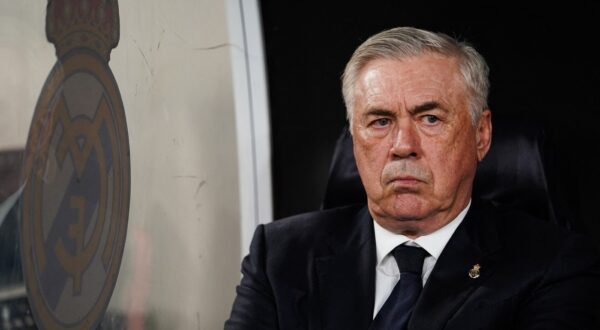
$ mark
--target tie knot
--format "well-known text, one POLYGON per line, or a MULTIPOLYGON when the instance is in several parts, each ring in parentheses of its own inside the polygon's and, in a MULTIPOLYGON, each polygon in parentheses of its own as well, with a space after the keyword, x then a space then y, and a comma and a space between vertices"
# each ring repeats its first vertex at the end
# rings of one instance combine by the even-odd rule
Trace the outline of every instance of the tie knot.
POLYGON ((404 245, 398 245, 392 252, 393 255, 397 263, 401 273, 408 272, 417 274, 421 274, 424 260, 429 254, 423 248, 419 247, 410 246, 404 245))

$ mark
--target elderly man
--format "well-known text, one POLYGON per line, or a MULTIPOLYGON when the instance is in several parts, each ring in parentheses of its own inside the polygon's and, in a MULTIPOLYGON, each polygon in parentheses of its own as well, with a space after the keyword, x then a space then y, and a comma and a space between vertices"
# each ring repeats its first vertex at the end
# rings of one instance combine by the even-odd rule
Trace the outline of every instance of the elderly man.
POLYGON ((242 265, 243 276, 226 329, 594 329, 600 278, 600 260, 593 245, 583 237, 519 213, 495 208, 471 196, 476 167, 486 154, 491 144, 491 115, 487 107, 488 82, 486 61, 472 48, 445 35, 411 28, 394 28, 371 37, 356 50, 346 67, 343 77, 343 93, 348 113, 357 165, 368 199, 367 207, 353 206, 299 215, 257 228, 250 250, 242 265))

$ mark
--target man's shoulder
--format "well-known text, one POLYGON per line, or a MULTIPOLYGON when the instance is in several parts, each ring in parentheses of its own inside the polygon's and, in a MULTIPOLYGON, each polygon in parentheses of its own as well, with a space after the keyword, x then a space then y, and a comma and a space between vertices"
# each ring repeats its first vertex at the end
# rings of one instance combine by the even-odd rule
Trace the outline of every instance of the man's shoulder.
POLYGON ((332 235, 338 235, 356 226, 360 220, 358 216, 359 212, 364 212, 365 206, 358 204, 330 209, 304 213, 284 218, 265 225, 264 226, 265 237, 269 240, 275 240, 278 244, 286 242, 290 244, 308 245, 326 239, 332 235))
POLYGON ((541 219, 520 211, 508 208, 501 208, 488 205, 487 209, 493 213, 493 220, 501 241, 504 248, 523 258, 532 258, 541 262, 543 261, 548 262, 558 257, 562 254, 568 253, 575 250, 584 251, 586 255, 597 256, 598 252, 597 244, 586 234, 562 227, 554 223, 547 219, 541 219))
POLYGON ((366 206, 357 204, 355 205, 344 206, 331 209, 314 211, 295 215, 280 219, 265 225, 265 231, 276 233, 281 233, 286 232, 287 234, 294 235, 294 233, 301 233, 307 231, 311 232, 315 230, 322 231, 329 228, 336 228, 350 226, 357 220, 356 215, 366 206))
POLYGON ((488 204, 488 208, 494 213, 494 219, 499 230, 503 235, 510 239, 526 239, 534 241, 542 240, 546 241, 559 242, 574 233, 568 229, 561 227, 547 219, 542 219, 531 215, 522 211, 506 207, 498 207, 488 204))

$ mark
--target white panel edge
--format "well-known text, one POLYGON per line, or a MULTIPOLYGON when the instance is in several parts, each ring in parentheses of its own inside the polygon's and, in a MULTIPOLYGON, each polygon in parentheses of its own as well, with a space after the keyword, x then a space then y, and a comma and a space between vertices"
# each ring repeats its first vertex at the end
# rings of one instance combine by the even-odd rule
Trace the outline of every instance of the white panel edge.
POLYGON ((238 168, 240 192, 240 240, 241 256, 246 255, 255 229, 258 224, 271 222, 273 218, 272 208, 270 133, 267 85, 260 16, 257 0, 227 0, 226 6, 230 41, 232 45, 230 50, 233 79, 236 122, 236 136, 238 156, 238 168))

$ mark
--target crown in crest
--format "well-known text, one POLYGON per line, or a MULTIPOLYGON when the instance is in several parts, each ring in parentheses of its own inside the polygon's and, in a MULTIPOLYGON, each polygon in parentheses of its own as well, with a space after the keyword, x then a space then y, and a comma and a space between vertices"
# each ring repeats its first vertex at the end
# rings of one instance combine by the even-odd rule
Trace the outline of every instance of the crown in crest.
POLYGON ((96 52, 108 62, 112 48, 117 46, 119 39, 119 21, 118 0, 48 0, 46 20, 46 35, 48 40, 55 45, 58 59, 71 50, 78 48, 87 48, 96 52))

